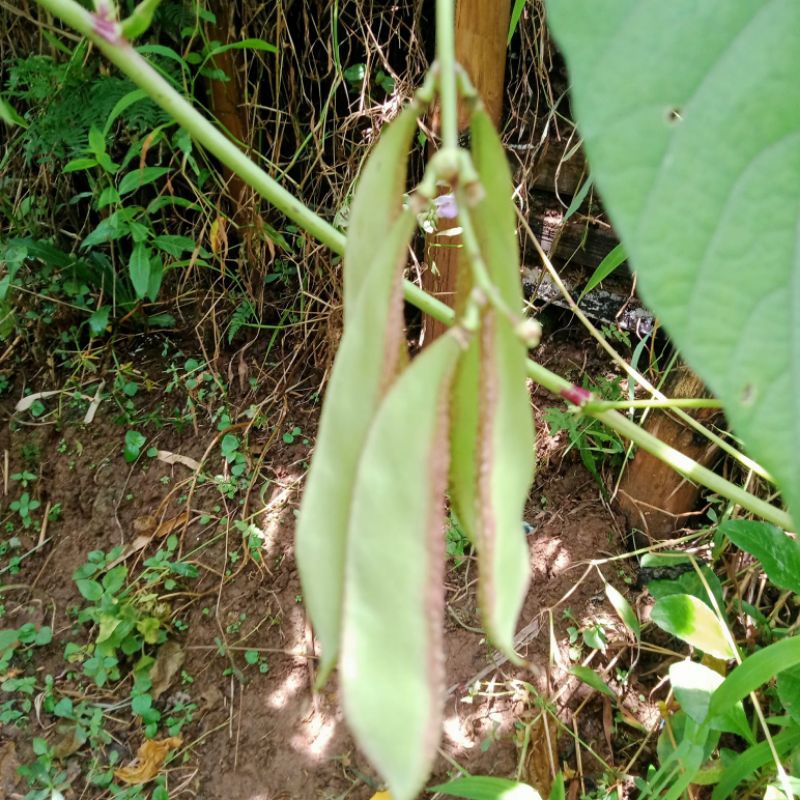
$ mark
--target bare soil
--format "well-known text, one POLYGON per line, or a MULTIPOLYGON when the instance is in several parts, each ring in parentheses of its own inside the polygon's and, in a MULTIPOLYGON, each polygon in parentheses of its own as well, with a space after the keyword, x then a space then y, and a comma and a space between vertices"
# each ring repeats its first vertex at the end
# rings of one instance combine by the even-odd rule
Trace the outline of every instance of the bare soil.
MULTIPOLYGON (((54 643, 37 651, 36 680, 52 674, 59 692, 82 691, 62 657, 66 641, 89 640, 88 630, 77 629, 72 609, 84 603, 71 577, 90 551, 134 544, 149 535, 148 544, 126 559, 133 576, 161 543, 165 520, 201 573, 199 578, 159 598, 168 605, 169 639, 180 644, 187 680, 176 680, 157 702, 163 713, 179 702, 197 704, 193 720, 182 729, 182 750, 168 767, 169 796, 224 800, 291 800, 346 797, 365 800, 380 788, 379 778, 348 735, 339 706, 335 678, 320 694, 312 693, 314 641, 305 615, 293 551, 293 525, 310 448, 302 439, 313 441, 317 405, 308 400, 315 386, 309 378, 299 390, 286 391, 278 424, 249 432, 249 457, 259 476, 246 497, 224 498, 215 487, 194 484, 191 468, 144 457, 131 466, 122 457, 125 426, 115 422, 119 409, 104 401, 91 425, 81 424, 82 410, 63 410, 38 422, 5 404, 0 450, 5 453, 3 517, 16 490, 8 475, 27 467, 40 474, 30 490, 42 505, 61 503, 60 520, 22 532, 22 553, 41 546, 23 561, 18 575, 3 574, 4 628, 30 621, 53 625, 54 643), (263 535, 260 564, 248 558, 233 520, 255 512, 263 535), (278 436, 289 424, 302 427, 303 436, 288 444, 278 436), (259 649, 263 672, 242 660, 246 648, 259 649)), ((535 392, 541 460, 525 518, 535 528, 529 537, 533 581, 520 621, 520 650, 532 666, 521 670, 501 661, 481 634, 475 594, 475 564, 470 556, 447 571, 448 609, 445 638, 448 691, 440 755, 431 784, 448 779, 457 764, 473 773, 524 778, 546 792, 553 767, 566 769, 572 796, 588 791, 607 767, 624 765, 630 745, 642 735, 613 719, 610 701, 570 676, 569 629, 601 623, 609 639, 606 653, 595 653, 591 662, 623 696, 622 706, 637 717, 638 688, 619 684, 616 668, 626 667, 633 656, 629 638, 606 601, 599 573, 589 562, 625 553, 625 529, 574 452, 564 456, 564 442, 548 436, 540 416, 551 400, 535 392)), ((218 450, 219 426, 202 407, 181 433, 172 424, 151 435, 147 445, 202 462, 209 473, 226 472, 218 450)), ((89 697, 109 708, 106 721, 122 764, 133 759, 144 735, 125 698, 129 684, 120 692, 90 686, 89 697)), ((56 738, 55 718, 35 713, 26 727, 6 726, 0 734, 0 753, 23 764, 30 756, 32 737, 56 738)), ((166 398, 162 359, 155 353, 142 361, 154 389, 134 402, 155 407, 166 398)), ((88 754, 80 749, 64 759, 74 781, 66 798, 101 797, 100 792, 85 785, 79 768, 88 754)), ((585 368, 585 345, 542 353, 565 369, 585 368)), ((618 560, 601 565, 606 579, 623 592, 632 580, 628 561, 618 560)), ((0 796, 22 797, 27 789, 5 768, 0 774, 0 796)), ((218 368, 237 385, 242 356, 218 368)), ((256 398, 232 390, 233 402, 244 408, 256 398)))

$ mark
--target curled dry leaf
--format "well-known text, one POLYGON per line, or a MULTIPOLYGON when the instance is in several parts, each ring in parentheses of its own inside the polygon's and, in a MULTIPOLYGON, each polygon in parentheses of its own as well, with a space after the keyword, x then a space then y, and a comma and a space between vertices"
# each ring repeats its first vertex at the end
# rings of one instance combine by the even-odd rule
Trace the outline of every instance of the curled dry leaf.
POLYGON ((163 538, 174 532, 177 529, 182 527, 188 522, 189 516, 189 512, 182 512, 181 514, 161 522, 156 529, 154 533, 154 538, 163 538))
POLYGON ((154 663, 150 670, 149 675, 152 682, 151 694, 155 700, 162 695, 170 686, 182 667, 185 660, 185 653, 179 644, 174 641, 168 641, 159 647, 154 663))
POLYGON ((131 784, 142 784, 154 779, 158 774, 170 751, 176 749, 182 745, 182 737, 171 737, 161 740, 145 740, 138 750, 137 757, 131 765, 114 770, 115 777, 124 783, 131 784))
POLYGON ((13 740, 7 739, 0 746, 0 796, 11 796, 11 792, 15 789, 19 779, 18 778, 17 771, 19 764, 16 754, 16 746, 13 740))
POLYGON ((195 472, 199 471, 201 466, 199 462, 193 458, 168 451, 162 450, 158 450, 156 456, 158 460, 170 465, 180 464, 195 472))
POLYGON ((536 790, 542 798, 550 796, 553 783, 553 777, 557 772, 559 763, 557 742, 558 736, 558 727, 555 719, 551 714, 543 713, 531 724, 529 746, 525 766, 525 780, 536 790))
POLYGON ((154 515, 150 514, 144 514, 134 519, 132 525, 134 533, 138 535, 148 535, 153 533, 158 525, 158 521, 154 515))
POLYGON ((32 407, 37 400, 43 399, 63 393, 66 390, 50 390, 33 393, 24 397, 18 401, 15 407, 15 412, 20 412, 28 410, 32 407))
POLYGON ((435 758, 442 713, 444 673, 442 646, 444 568, 443 499, 448 469, 448 427, 447 398, 453 370, 463 347, 456 329, 441 337, 410 364, 389 391, 379 409, 367 438, 357 473, 348 538, 340 675, 345 716, 361 747, 387 783, 394 800, 412 800, 422 788, 435 758))
POLYGON ((86 740, 86 734, 79 727, 76 723, 67 723, 58 726, 57 731, 57 735, 50 742, 52 755, 56 758, 63 760, 79 750, 86 740))

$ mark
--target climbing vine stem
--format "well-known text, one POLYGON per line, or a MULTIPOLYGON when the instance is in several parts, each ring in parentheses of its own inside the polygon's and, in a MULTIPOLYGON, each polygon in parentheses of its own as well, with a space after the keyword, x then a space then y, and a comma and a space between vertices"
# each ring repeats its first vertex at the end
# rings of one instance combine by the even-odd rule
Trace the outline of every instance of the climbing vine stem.
MULTIPOLYGON (((118 25, 85 9, 74 0, 37 0, 38 4, 95 44, 102 53, 177 121, 199 143, 285 215, 338 255, 344 252, 345 236, 308 208, 259 167, 153 69, 150 65, 121 34, 118 25)), ((792 529, 793 525, 788 514, 709 470, 658 439, 615 410, 596 410, 582 409, 670 466, 683 475, 781 528, 792 529)), ((438 0, 437 6, 439 74, 440 97, 442 104, 444 147, 457 151, 457 102, 453 36, 453 0, 438 0)), ((404 298, 426 314, 449 326, 454 320, 454 310, 406 280, 404 287, 404 298)), ((574 389, 571 383, 530 359, 527 363, 527 375, 548 390, 563 397, 574 389)))

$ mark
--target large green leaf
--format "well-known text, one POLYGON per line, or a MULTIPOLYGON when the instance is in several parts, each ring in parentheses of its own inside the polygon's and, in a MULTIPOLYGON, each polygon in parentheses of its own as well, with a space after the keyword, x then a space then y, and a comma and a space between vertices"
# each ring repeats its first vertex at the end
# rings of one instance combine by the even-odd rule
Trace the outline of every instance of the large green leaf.
POLYGON ((387 782, 394 800, 414 800, 431 771, 439 739, 444 695, 444 659, 442 648, 444 605, 444 496, 448 466, 448 432, 447 395, 454 367, 462 348, 463 331, 451 330, 426 349, 394 383, 377 412, 359 461, 348 534, 340 672, 344 714, 362 749, 387 782))
POLYGON ((449 796, 463 798, 467 800, 541 800, 539 793, 529 785, 507 779, 488 776, 469 776, 455 779, 447 783, 432 787, 428 790, 449 796))
POLYGON ((800 723, 800 667, 794 666, 779 673, 777 677, 776 686, 780 701, 786 711, 796 723, 800 723))
POLYGON ((795 516, 800 516, 800 251, 798 233, 800 190, 800 104, 798 100, 800 5, 796 0, 671 0, 547 0, 549 21, 571 71, 573 107, 596 183, 637 273, 641 290, 689 362, 722 401, 731 423, 751 451, 775 476, 795 516))
POLYGON ((758 688, 779 673, 800 664, 800 638, 793 637, 782 640, 752 654, 730 673, 722 684, 715 691, 712 697, 709 712, 711 716, 716 716, 758 688))
POLYGON ((676 697, 683 711, 697 724, 707 723, 712 730, 736 733, 752 744, 754 741, 741 700, 733 704, 716 717, 708 720, 707 716, 712 694, 724 682, 724 677, 717 672, 700 663, 685 660, 671 665, 669 669, 670 680, 676 697))
POLYGON ((719 530, 731 539, 734 544, 757 558, 770 580, 779 588, 800 594, 800 543, 777 528, 766 523, 748 520, 728 520, 720 525, 719 530))

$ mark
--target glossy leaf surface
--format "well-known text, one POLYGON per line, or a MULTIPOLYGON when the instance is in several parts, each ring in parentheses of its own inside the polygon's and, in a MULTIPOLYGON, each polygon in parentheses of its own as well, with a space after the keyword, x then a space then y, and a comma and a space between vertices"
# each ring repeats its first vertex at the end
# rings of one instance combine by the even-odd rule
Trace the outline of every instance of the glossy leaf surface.
POLYGON ((723 676, 703 664, 687 660, 671 664, 669 671, 671 685, 682 710, 697 724, 708 723, 712 730, 735 733, 741 736, 750 743, 754 743, 754 739, 750 730, 745 712, 741 702, 736 703, 714 718, 709 719, 708 714, 712 693, 725 681, 723 676))
POLYGON ((800 515, 800 345, 800 249, 798 245, 798 207, 800 203, 800 108, 796 90, 800 64, 800 4, 792 0, 742 2, 681 0, 665 3, 655 0, 548 0, 548 21, 570 69, 573 108, 597 185, 636 272, 643 298, 656 312, 687 361, 723 402, 728 418, 752 454, 775 476, 794 515, 800 515))
POLYGON ((693 596, 682 594, 673 594, 658 600, 652 610, 651 615, 652 621, 665 631, 708 654, 720 659, 729 659, 734 656, 723 627, 716 615, 708 606, 693 596))
POLYGON ((634 635, 637 640, 640 638, 641 630, 641 626, 637 616, 634 610, 626 598, 614 587, 611 584, 605 583, 605 590, 606 596, 622 621, 634 635))
POLYGON ((454 330, 434 342, 402 373, 382 403, 370 431, 358 469, 349 530, 340 676, 345 717, 361 748, 385 780, 394 800, 412 800, 421 789, 435 760, 442 715, 444 672, 442 636, 444 605, 444 496, 448 464, 448 433, 447 394, 453 371, 462 347, 454 330))

